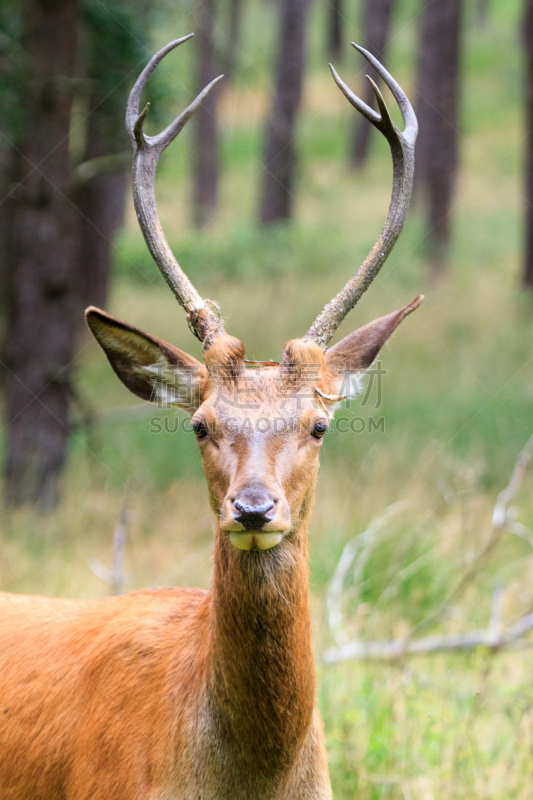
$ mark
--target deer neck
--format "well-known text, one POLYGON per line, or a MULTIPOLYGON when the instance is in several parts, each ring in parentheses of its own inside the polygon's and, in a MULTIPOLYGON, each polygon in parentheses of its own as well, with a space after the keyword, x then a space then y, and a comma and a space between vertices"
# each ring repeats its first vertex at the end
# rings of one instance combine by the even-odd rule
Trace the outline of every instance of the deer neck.
POLYGON ((226 731, 227 741, 234 742, 243 762, 267 765, 270 770, 280 769, 295 757, 310 727, 315 701, 315 676, 308 597, 307 527, 304 522, 286 541, 268 551, 246 552, 235 549, 223 533, 217 530, 214 576, 210 614, 211 642, 209 677, 209 699, 218 725, 226 731))

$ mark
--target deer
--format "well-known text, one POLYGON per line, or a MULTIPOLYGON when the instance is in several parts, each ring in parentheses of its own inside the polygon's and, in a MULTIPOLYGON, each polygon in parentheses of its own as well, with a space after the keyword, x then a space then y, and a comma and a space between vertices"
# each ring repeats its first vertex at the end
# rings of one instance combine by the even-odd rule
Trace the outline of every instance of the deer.
POLYGON ((412 187, 417 120, 408 99, 396 81, 370 53, 354 44, 391 90, 403 117, 403 132, 393 122, 378 86, 371 81, 379 109, 375 111, 360 100, 331 67, 334 80, 351 105, 382 133, 390 147, 393 165, 392 197, 385 223, 376 243, 356 273, 318 315, 305 335, 286 342, 279 362, 247 362, 243 343, 225 331, 224 323, 212 302, 202 298, 176 261, 165 238, 156 210, 154 190, 157 161, 219 79, 213 80, 163 132, 149 137, 142 128, 150 106, 139 112, 141 94, 152 71, 170 51, 189 39, 188 35, 161 48, 136 80, 127 104, 126 125, 133 147, 133 197, 140 228, 155 262, 187 316, 190 329, 203 344, 203 363, 179 348, 95 308, 85 311, 88 326, 122 384, 143 400, 166 402, 188 413, 197 440, 216 524, 212 586, 209 591, 184 588, 138 591, 105 599, 76 600, 2 594, 0 622, 0 797, 6 800, 329 800, 332 796, 323 727, 318 709, 308 593, 307 533, 319 464, 320 448, 336 409, 354 388, 351 379, 365 372, 402 321, 421 304, 422 295, 400 309, 366 324, 329 348, 334 332, 368 287, 395 244, 404 223, 412 187))

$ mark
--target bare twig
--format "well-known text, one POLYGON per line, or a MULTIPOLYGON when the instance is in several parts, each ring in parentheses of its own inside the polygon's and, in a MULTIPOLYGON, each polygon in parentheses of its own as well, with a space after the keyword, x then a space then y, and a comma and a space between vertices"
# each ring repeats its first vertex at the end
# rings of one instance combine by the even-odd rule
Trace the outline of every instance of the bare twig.
POLYGON ((147 419, 153 416, 156 410, 153 404, 149 404, 145 403, 104 409, 94 412, 93 425, 110 425, 119 423, 137 421, 147 419))
POLYGON ((354 564, 353 576, 356 582, 360 580, 365 564, 375 543, 378 534, 390 521, 393 516, 405 507, 405 503, 400 502, 388 506, 383 513, 374 517, 365 531, 350 540, 344 548, 336 568, 327 596, 327 603, 329 626, 335 640, 340 647, 349 644, 349 638, 345 632, 344 619, 342 608, 345 581, 349 571, 354 564))
MULTIPOLYGON (((391 513, 397 512, 401 504, 392 505, 379 517, 373 519, 366 531, 353 539, 347 544, 341 556, 328 595, 329 625, 338 647, 326 650, 323 656, 324 663, 335 663, 353 658, 387 660, 399 658, 405 655, 465 649, 481 646, 494 650, 510 645, 533 628, 533 612, 528 613, 506 628, 502 626, 503 588, 498 585, 494 589, 490 622, 486 629, 445 636, 430 636, 416 639, 412 637, 413 630, 407 638, 392 640, 378 640, 367 643, 357 639, 351 641, 345 631, 342 604, 345 579, 353 563, 359 558, 361 563, 355 563, 354 572, 356 578, 360 575, 377 534, 390 519, 391 513)), ((433 624, 444 612, 454 598, 461 594, 498 541, 502 532, 506 530, 525 539, 533 546, 533 532, 516 521, 510 503, 521 487, 533 455, 533 435, 517 458, 509 484, 498 496, 493 513, 491 535, 473 563, 449 593, 444 603, 432 614, 422 621, 421 625, 433 624)))
POLYGON ((162 413, 168 410, 164 408, 159 409, 153 404, 142 402, 144 403, 125 406, 112 407, 99 410, 91 409, 89 417, 88 413, 81 417, 75 418, 71 421, 71 427, 95 428, 101 426, 111 425, 128 422, 132 422, 149 419, 157 413, 162 413))
POLYGON ((500 540, 503 528, 493 528, 486 542, 480 551, 475 555, 470 564, 458 581, 451 589, 445 599, 434 611, 419 622, 412 630, 410 636, 415 632, 419 632, 432 626, 441 618, 454 600, 458 597, 462 595, 465 589, 475 576, 482 565, 500 540))
POLYGON ((72 174, 75 184, 82 184, 87 182, 98 176, 124 172, 130 163, 131 157, 128 152, 96 157, 85 161, 81 163, 74 169, 72 174))
POLYGON ((87 563, 93 574, 105 583, 111 586, 113 595, 119 595, 122 593, 124 584, 127 576, 124 570, 124 564, 126 540, 130 521, 130 513, 128 509, 131 482, 127 481, 122 504, 114 531, 113 536, 113 548, 112 569, 108 568, 97 559, 89 559, 87 563))
POLYGON ((439 652, 445 650, 462 650, 482 646, 494 651, 509 645, 533 628, 533 613, 520 620, 501 634, 496 633, 489 628, 482 630, 447 636, 431 636, 413 640, 401 639, 382 641, 375 641, 367 643, 356 641, 342 647, 329 649, 324 654, 323 659, 325 663, 335 663, 356 658, 362 660, 392 660, 408 655, 439 652))
POLYGON ((492 523, 494 528, 505 527, 508 522, 513 520, 510 514, 509 504, 519 490, 523 482, 528 467, 533 456, 533 434, 519 455, 514 467, 510 482, 506 488, 499 494, 494 508, 492 523))

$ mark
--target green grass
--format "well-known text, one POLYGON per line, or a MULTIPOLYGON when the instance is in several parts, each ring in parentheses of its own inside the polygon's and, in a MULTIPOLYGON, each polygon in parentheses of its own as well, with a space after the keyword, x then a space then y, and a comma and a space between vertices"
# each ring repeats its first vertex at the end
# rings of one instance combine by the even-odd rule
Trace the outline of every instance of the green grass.
MULTIPOLYGON (((320 663, 320 653, 333 643, 325 618, 325 595, 344 545, 394 501, 405 501, 405 509, 382 533, 365 566, 360 587, 348 582, 345 613, 350 634, 369 639, 403 636, 440 607, 490 536, 492 507, 499 491, 507 484, 517 455, 533 431, 532 299, 520 291, 523 132, 517 0, 493 0, 491 25, 481 31, 474 28, 469 5, 466 39, 462 164, 454 211, 455 231, 448 273, 437 281, 429 276, 420 204, 414 204, 400 241, 366 298, 344 323, 338 336, 425 293, 425 304, 405 322, 383 354, 383 405, 354 410, 359 417, 384 416, 385 432, 327 435, 311 532, 312 603, 319 676, 319 698, 326 726, 334 794, 337 800, 490 798, 506 800, 531 797, 533 703, 529 649, 493 654, 483 651, 412 658, 393 664, 346 663, 331 667, 320 663)), ((220 303, 230 332, 242 338, 250 358, 278 358, 285 340, 303 334, 318 311, 353 272, 375 240, 385 216, 390 192, 390 164, 386 145, 375 136, 367 171, 349 175, 345 163, 353 113, 330 79, 323 52, 323 8, 314 4, 305 109, 299 124, 300 161, 295 223, 265 233, 254 226, 261 169, 261 111, 268 101, 272 6, 254 1, 249 12, 242 74, 223 99, 223 175, 219 214, 211 230, 200 235, 189 226, 189 131, 165 154, 158 177, 158 201, 163 225, 176 255, 201 292, 220 303)), ((187 433, 152 433, 149 409, 146 418, 97 426, 90 436, 79 426, 73 439, 61 508, 39 520, 24 510, 3 524, 0 586, 6 590, 86 597, 102 595, 107 590, 86 567, 90 557, 109 563, 112 531, 126 480, 134 480, 128 559, 129 588, 175 584, 208 586, 211 568, 212 524, 196 443, 187 433)), ((109 311, 200 356, 200 349, 146 251, 130 207, 127 225, 118 241, 109 311)), ((487 626, 495 583, 505 586, 504 620, 511 622, 533 606, 531 545, 506 532, 445 615, 424 633, 447 633, 487 626)), ((138 404, 114 377, 97 346, 87 338, 82 344, 78 379, 79 391, 95 411, 138 404)), ((412 94, 415 1, 400 4, 387 65, 412 94)), ((164 105, 154 131, 185 103, 191 54, 173 54, 155 102, 164 105)), ((516 501, 518 520, 533 529, 533 480, 530 475, 516 501)), ((360 86, 363 65, 358 55, 347 51, 339 68, 353 86, 360 86)), ((188 33, 190 25, 180 6, 167 9, 160 27, 188 33)), ((352 38, 358 39, 355 10, 350 7, 352 38)))

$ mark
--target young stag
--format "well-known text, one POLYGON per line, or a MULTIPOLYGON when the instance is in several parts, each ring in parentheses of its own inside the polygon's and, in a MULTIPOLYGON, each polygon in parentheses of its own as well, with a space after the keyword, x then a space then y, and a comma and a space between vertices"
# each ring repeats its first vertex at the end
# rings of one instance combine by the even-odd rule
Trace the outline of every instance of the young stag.
POLYGON ((403 133, 396 127, 375 84, 379 112, 375 112, 352 93, 332 68, 334 80, 352 105, 386 137, 391 149, 394 169, 392 200, 384 228, 365 262, 337 296, 324 308, 303 338, 286 343, 280 363, 248 370, 243 344, 225 332, 223 324, 180 269, 167 244, 158 219, 154 199, 154 174, 161 151, 174 139, 216 81, 210 84, 166 130, 152 138, 142 132, 148 106, 139 114, 140 95, 153 68, 187 36, 164 47, 142 72, 129 97, 126 120, 134 151, 133 186, 136 212, 149 249, 187 316, 191 329, 203 343, 204 362, 95 308, 88 308, 86 321, 119 378, 133 393, 147 400, 163 399, 191 413, 216 520, 213 584, 210 591, 179 589, 139 592, 103 600, 77 601, 2 595, 0 669, 0 798, 7 800, 326 800, 331 797, 322 726, 317 707, 308 595, 307 528, 318 468, 320 446, 337 404, 347 395, 350 376, 365 371, 402 320, 420 304, 422 298, 353 332, 328 350, 327 346, 337 327, 377 274, 402 229, 411 190, 417 121, 405 94, 385 69, 367 51, 357 47, 382 77, 398 102, 406 126, 403 133))

